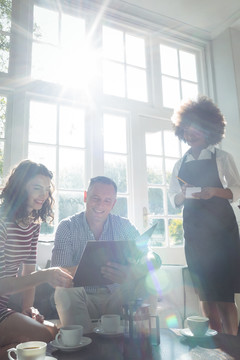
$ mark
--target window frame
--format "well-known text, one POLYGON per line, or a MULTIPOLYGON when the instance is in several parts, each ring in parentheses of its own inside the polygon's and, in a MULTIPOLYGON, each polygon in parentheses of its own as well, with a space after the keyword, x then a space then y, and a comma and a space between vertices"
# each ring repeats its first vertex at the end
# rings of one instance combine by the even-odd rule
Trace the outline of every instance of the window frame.
MULTIPOLYGON (((128 214, 130 219, 140 230, 144 229, 141 211, 137 210, 138 198, 141 194, 141 189, 136 189, 137 178, 141 168, 138 162, 138 151, 133 146, 132 138, 138 128, 138 121, 141 116, 147 116, 164 119, 169 122, 173 109, 163 107, 161 92, 160 49, 160 43, 180 48, 185 51, 190 50, 196 54, 200 92, 208 94, 212 87, 210 53, 208 43, 169 31, 168 34, 160 29, 157 23, 150 22, 135 16, 130 16, 114 9, 108 9, 99 19, 99 8, 97 4, 82 6, 78 11, 86 20, 86 31, 92 31, 92 42, 101 45, 101 25, 112 26, 117 29, 121 29, 132 35, 141 35, 145 40, 148 102, 144 103, 136 100, 116 98, 115 96, 108 95, 101 93, 101 80, 100 75, 93 85, 91 95, 94 106, 88 108, 89 102, 83 92, 70 89, 63 95, 58 96, 61 92, 61 86, 31 79, 31 36, 22 37, 17 31, 17 27, 24 28, 26 33, 30 33, 33 26, 33 9, 34 5, 51 8, 55 3, 57 11, 58 9, 55 1, 26 0, 22 7, 19 1, 13 0, 13 19, 16 23, 12 30, 9 71, 7 75, 0 73, 0 80, 4 80, 0 86, 0 93, 6 92, 9 99, 8 104, 6 123, 6 137, 4 163, 4 173, 6 174, 12 166, 27 157, 29 103, 30 99, 35 99, 64 102, 68 104, 76 102, 76 96, 78 106, 87 106, 86 125, 86 146, 89 150, 86 155, 85 184, 87 186, 89 178, 103 173, 104 159, 103 142, 99 135, 101 133, 103 112, 108 111, 118 114, 123 114, 127 116, 128 122, 127 134, 129 150, 129 157, 127 165, 129 190, 128 214), (25 76, 27 81, 23 84, 18 82, 25 76), (92 26, 97 18, 99 23, 92 26)), ((69 8, 64 0, 62 9, 70 14, 76 14, 76 7, 69 8)))

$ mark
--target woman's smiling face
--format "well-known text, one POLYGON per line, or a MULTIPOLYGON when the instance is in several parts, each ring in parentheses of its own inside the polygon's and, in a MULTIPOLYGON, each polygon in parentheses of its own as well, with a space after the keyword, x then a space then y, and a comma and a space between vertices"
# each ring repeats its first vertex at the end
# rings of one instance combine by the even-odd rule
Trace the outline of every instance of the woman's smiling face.
POLYGON ((192 148, 204 148, 207 146, 206 139, 206 134, 200 128, 195 125, 191 124, 190 126, 186 126, 184 129, 184 138, 188 145, 192 148))
POLYGON ((49 196, 49 194, 51 187, 51 180, 49 177, 42 175, 37 175, 27 182, 26 186, 26 190, 28 195, 28 212, 31 213, 31 211, 35 210, 39 210, 42 208, 43 204, 49 196))

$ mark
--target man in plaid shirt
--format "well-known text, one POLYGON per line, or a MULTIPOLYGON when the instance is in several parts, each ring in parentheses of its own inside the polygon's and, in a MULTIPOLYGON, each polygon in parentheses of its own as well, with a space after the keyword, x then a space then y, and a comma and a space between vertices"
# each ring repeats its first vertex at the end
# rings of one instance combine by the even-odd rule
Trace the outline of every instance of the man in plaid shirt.
MULTIPOLYGON (((121 313, 121 306, 126 303, 137 298, 142 298, 156 304, 157 292, 152 285, 149 289, 149 276, 151 279, 152 270, 160 267, 161 261, 158 255, 149 250, 147 243, 140 261, 134 264, 124 265, 112 263, 102 267, 101 271, 104 277, 112 281, 114 285, 110 285, 103 287, 97 286, 91 287, 57 288, 55 292, 55 302, 62 326, 77 324, 83 325, 85 333, 92 331, 93 326, 91 319, 96 319, 100 318, 102 314, 111 313, 121 313)), ((111 214, 110 213, 116 203, 117 191, 117 187, 114 181, 106 177, 100 176, 91 179, 87 192, 86 203, 86 210, 61 221, 56 232, 54 246, 52 256, 52 266, 59 266, 67 270, 73 275, 75 272, 86 244, 90 240, 106 241, 123 240, 137 240, 139 233, 136 228, 125 218, 111 214)))

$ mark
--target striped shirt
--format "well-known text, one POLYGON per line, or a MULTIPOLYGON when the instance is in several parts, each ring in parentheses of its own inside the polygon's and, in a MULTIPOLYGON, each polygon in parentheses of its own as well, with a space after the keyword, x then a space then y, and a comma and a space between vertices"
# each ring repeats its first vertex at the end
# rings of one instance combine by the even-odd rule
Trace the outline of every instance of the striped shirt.
MULTIPOLYGON (((56 232, 54 245, 52 253, 52 266, 69 267, 77 266, 79 263, 86 244, 90 240, 95 240, 94 235, 89 227, 86 219, 85 212, 84 212, 73 215, 73 216, 63 220, 59 224, 56 232)), ((139 235, 138 230, 132 225, 128 219, 115 215, 109 214, 104 226, 103 231, 98 241, 135 240, 139 235)), ((92 293, 96 287, 84 287, 88 293, 92 293)), ((109 286, 110 289, 114 286, 109 286)))
MULTIPOLYGON (((14 222, 2 221, 4 220, 0 219, 0 279, 8 277, 16 277, 19 270, 20 265, 23 264, 36 265, 36 251, 38 238, 40 229, 40 225, 33 223, 23 228, 18 225, 14 222)), ((7 306, 10 295, 0 296, 0 322, 13 312, 13 310, 7 308, 7 306)))

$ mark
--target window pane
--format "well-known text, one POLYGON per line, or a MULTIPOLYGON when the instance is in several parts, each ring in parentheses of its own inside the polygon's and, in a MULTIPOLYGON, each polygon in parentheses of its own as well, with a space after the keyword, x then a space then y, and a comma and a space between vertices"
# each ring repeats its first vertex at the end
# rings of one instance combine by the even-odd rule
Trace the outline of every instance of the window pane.
POLYGON ((79 212, 83 211, 85 207, 84 204, 83 198, 83 194, 82 193, 70 192, 62 192, 62 190, 59 194, 59 217, 58 221, 60 221, 65 218, 79 212))
POLYGON ((125 97, 125 78, 124 69, 123 65, 112 63, 114 62, 105 61, 103 65, 103 92, 106 94, 122 97, 125 97))
POLYGON ((124 61, 124 51, 123 32, 119 30, 118 30, 105 26, 103 26, 103 42, 102 46, 103 57, 106 58, 122 62, 124 61))
POLYGON ((50 45, 43 44, 33 43, 32 52, 32 68, 31 73, 32 77, 40 80, 44 80, 50 82, 59 82, 60 80, 59 74, 60 58, 58 49, 50 45))
POLYGON ((84 116, 84 111, 81 109, 70 107, 64 106, 60 106, 59 133, 59 144, 64 145, 82 147, 82 149, 85 145, 85 141, 84 116))
POLYGON ((84 182, 83 178, 85 166, 84 159, 84 151, 80 150, 72 149, 61 148, 59 151, 59 187, 63 189, 83 189, 84 185, 84 182))
POLYGON ((67 86, 86 90, 88 85, 91 81, 96 72, 96 54, 94 54, 86 40, 85 27, 85 22, 83 19, 68 15, 62 13, 61 41, 59 82, 67 86))
POLYGON ((156 188, 149 188, 148 191, 148 200, 149 204, 148 205, 150 214, 153 215, 163 214, 164 210, 163 209, 163 193, 162 189, 156 188))
POLYGON ((67 49, 71 48, 73 49, 80 46, 82 47, 85 41, 85 22, 83 19, 68 15, 63 13, 62 15, 61 22, 61 46, 67 49))
POLYGON ((179 145, 179 141, 172 131, 164 131, 164 141, 165 155, 167 156, 180 157, 179 145))
POLYGON ((55 147, 51 146, 45 146, 34 144, 29 144, 28 149, 28 157, 32 160, 43 164, 48 167, 47 168, 53 172, 54 176, 53 182, 57 181, 56 180, 56 152, 55 147))
POLYGON ((2 141, 0 141, 0 185, 4 184, 3 183, 3 170, 4 154, 4 142, 2 141))
POLYGON ((145 68, 146 67, 145 50, 145 42, 142 38, 126 34, 126 60, 127 64, 128 64, 145 68))
POLYGON ((170 219, 169 222, 169 230, 170 242, 170 246, 183 246, 183 232, 182 219, 170 219))
POLYGON ((5 136, 5 131, 6 115, 7 99, 6 97, 1 97, 0 95, 0 138, 4 138, 5 136))
POLYGON ((142 70, 131 67, 127 67, 127 88, 128 98, 135 100, 147 102, 147 90, 146 71, 142 70))
POLYGON ((173 159, 165 158, 165 170, 166 182, 169 184, 173 168, 176 162, 176 159, 173 159))
POLYGON ((9 32, 10 32, 11 26, 11 17, 12 5, 12 1, 10 0, 5 0, 0 2, 0 31, 9 32))
POLYGON ((163 106, 165 107, 174 108, 180 101, 180 95, 179 84, 179 80, 170 78, 165 76, 162 77, 163 102, 163 106))
POLYGON ((112 179, 116 182, 118 188, 118 192, 121 193, 126 193, 127 191, 127 161, 126 156, 115 155, 105 154, 104 159, 104 175, 112 179))
POLYGON ((179 53, 180 57, 180 61, 181 77, 182 78, 186 80, 195 81, 196 83, 197 79, 196 60, 196 56, 193 54, 187 52, 181 51, 179 53))
POLYGON ((178 60, 177 49, 175 49, 171 47, 163 45, 160 45, 160 49, 161 67, 161 71, 163 74, 170 75, 175 77, 179 76, 178 65, 178 60))
POLYGON ((153 225, 157 222, 158 224, 151 238, 150 243, 151 246, 159 246, 161 247, 166 246, 166 241, 165 228, 165 224, 164 219, 153 219, 151 223, 151 225, 153 225))
POLYGON ((167 198, 168 204, 168 214, 171 215, 181 215, 182 211, 182 209, 181 208, 177 208, 173 207, 169 198, 169 197, 167 198))
POLYGON ((191 83, 183 81, 182 82, 182 98, 188 100, 189 98, 194 99, 196 99, 198 95, 198 85, 196 84, 191 83))
POLYGON ((105 114, 104 117, 104 151, 122 153, 126 153, 127 151, 126 134, 126 118, 124 117, 107 114, 105 114))
POLYGON ((145 136, 146 148, 146 153, 150 155, 162 155, 162 132, 160 131, 160 132, 148 133, 147 132, 145 136))
POLYGON ((113 210, 111 211, 112 213, 113 214, 128 218, 128 209, 127 198, 123 197, 118 197, 117 200, 116 204, 114 206, 113 210))
POLYGON ((4 72, 6 73, 8 72, 9 60, 10 39, 10 37, 2 34, 0 33, 1 38, 0 41, 0 72, 4 72))
POLYGON ((58 20, 58 13, 42 7, 34 6, 34 24, 33 37, 35 40, 39 40, 52 44, 58 44, 58 27, 59 29, 58 20))
POLYGON ((147 178, 148 184, 163 184, 163 174, 162 163, 162 159, 158 157, 153 157, 147 156, 147 178))
MULTIPOLYGON (((54 233, 54 222, 50 223, 51 224, 44 222, 42 222, 41 225, 40 230, 41 228, 40 233, 43 235, 50 235, 54 233)), ((51 237, 44 236, 44 241, 48 241, 48 240, 50 241, 54 239, 51 237)))
POLYGON ((55 105, 40 102, 30 101, 30 108, 29 131, 29 141, 36 142, 46 143, 51 144, 56 144, 56 130, 57 110, 55 105))

